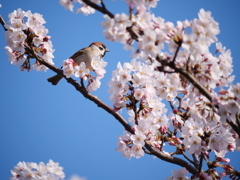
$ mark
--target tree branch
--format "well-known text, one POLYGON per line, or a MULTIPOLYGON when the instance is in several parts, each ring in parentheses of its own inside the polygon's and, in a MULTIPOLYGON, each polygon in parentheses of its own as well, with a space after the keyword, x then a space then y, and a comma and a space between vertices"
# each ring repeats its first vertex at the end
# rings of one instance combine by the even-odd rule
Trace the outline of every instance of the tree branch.
POLYGON ((212 98, 210 92, 197 81, 194 76, 193 76, 188 72, 182 68, 175 65, 176 64, 172 62, 174 61, 162 60, 162 59, 159 54, 156 58, 158 62, 162 64, 162 66, 168 66, 173 69, 174 69, 176 73, 179 73, 189 80, 194 86, 195 87, 197 88, 199 92, 205 96, 210 102, 212 102, 212 98))
MULTIPOLYGON (((86 98, 93 102, 99 107, 105 110, 119 121, 127 131, 133 134, 135 133, 131 127, 120 114, 116 112, 110 107, 104 103, 99 99, 95 96, 87 92, 85 88, 79 85, 76 81, 71 78, 67 78, 64 76, 68 83, 69 83, 75 87, 77 91, 78 91, 86 98)), ((167 155, 160 151, 155 149, 151 144, 151 143, 147 141, 145 142, 145 146, 149 151, 150 153, 165 161, 185 167, 189 172, 195 175, 197 174, 198 170, 185 161, 179 158, 174 157, 167 155)), ((32 51, 30 47, 26 45, 26 50, 41 63, 50 69, 57 73, 63 74, 63 71, 45 61, 39 55, 32 51)))
POLYGON ((193 162, 191 159, 183 152, 185 151, 182 151, 182 155, 191 163, 195 166, 194 160, 193 162))
POLYGON ((63 71, 55 66, 52 65, 47 62, 40 56, 36 53, 27 45, 25 45, 26 52, 27 50, 29 54, 42 64, 44 65, 53 71, 59 74, 62 74, 67 81, 69 83, 75 87, 77 91, 79 91, 83 96, 91 101, 92 101, 99 107, 103 109, 113 116, 123 125, 125 129, 131 133, 134 133, 131 127, 120 114, 114 111, 113 110, 113 109, 104 103, 95 96, 86 91, 85 87, 82 87, 82 86, 78 84, 78 82, 71 78, 67 78, 63 75, 63 71))
MULTIPOLYGON (((116 112, 110 107, 104 103, 99 99, 95 96, 86 91, 85 87, 82 87, 78 82, 71 78, 67 78, 63 75, 63 71, 55 66, 51 64, 46 61, 39 55, 34 51, 32 47, 25 43, 24 46, 25 46, 25 50, 40 63, 44 65, 50 69, 58 74, 62 74, 67 81, 69 83, 86 98, 93 102, 99 107, 103 109, 110 114, 117 120, 118 120, 121 125, 129 132, 133 134, 134 134, 134 130, 132 128, 119 113, 116 112)), ((175 164, 182 166, 180 167, 185 167, 189 172, 195 175, 198 173, 197 169, 192 166, 187 162, 179 158, 173 157, 162 152, 153 147, 149 141, 145 141, 145 148, 149 150, 148 154, 150 153, 154 155, 162 160, 175 164)), ((0 16, 2 26, 4 27, 5 23, 2 17, 0 16)), ((87 0, 82 0, 86 3, 92 4, 93 3, 87 0)), ((106 14, 109 12, 101 9, 100 9, 102 13, 103 10, 106 14)), ((99 9, 100 7, 96 5, 99 9)), ((4 30, 8 30, 6 29, 4 28, 4 30)), ((95 4, 94 6, 91 7, 95 7, 95 4)))
POLYGON ((150 153, 163 160, 174 164, 180 165, 181 167, 185 167, 188 171, 194 175, 197 175, 198 174, 198 170, 192 166, 192 165, 185 161, 181 159, 176 157, 170 156, 160 151, 155 149, 154 147, 150 145, 150 142, 146 141, 145 146, 150 152, 150 153))
POLYGON ((199 164, 198 155, 196 155, 195 152, 192 156, 194 161, 194 165, 198 170, 199 168, 199 164))
POLYGON ((101 7, 98 5, 94 3, 89 0, 83 0, 84 3, 98 11, 104 13, 102 14, 107 14, 110 18, 114 18, 114 15, 109 11, 107 9, 104 3, 103 4, 103 0, 101 1, 102 7, 101 7))
MULTIPOLYGON (((134 132, 131 127, 120 114, 114 111, 113 110, 113 109, 104 103, 95 96, 91 94, 86 91, 85 87, 82 86, 78 84, 79 83, 71 78, 66 78, 63 74, 63 70, 62 70, 51 64, 46 61, 33 50, 29 45, 25 44, 24 43, 25 49, 26 51, 39 62, 47 67, 58 74, 62 74, 67 81, 69 83, 73 85, 76 89, 76 90, 80 92, 83 96, 92 101, 99 107, 103 109, 109 113, 117 119, 123 126, 126 130, 133 134, 134 134, 134 132)), ((1 15, 0 16, 0 22, 2 25, 5 31, 7 31, 7 29, 5 27, 5 22, 1 15)))

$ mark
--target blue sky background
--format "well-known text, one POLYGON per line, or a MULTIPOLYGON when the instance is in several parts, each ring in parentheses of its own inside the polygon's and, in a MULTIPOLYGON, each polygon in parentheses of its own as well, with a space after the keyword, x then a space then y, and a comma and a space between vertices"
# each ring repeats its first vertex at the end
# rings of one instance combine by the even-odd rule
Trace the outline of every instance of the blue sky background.
MULTIPOLYGON (((123 127, 110 115, 85 98, 63 79, 57 86, 52 86, 46 79, 55 74, 51 71, 43 72, 37 72, 33 70, 29 73, 20 71, 19 67, 11 65, 4 49, 6 45, 4 31, 0 27, 0 57, 1 63, 0 80, 1 84, 0 95, 0 179, 8 179, 11 170, 19 161, 32 162, 47 162, 51 159, 63 166, 67 179, 74 173, 85 177, 89 180, 104 179, 109 180, 136 179, 140 180, 151 179, 161 180, 170 175, 172 169, 179 169, 179 166, 167 163, 147 155, 140 159, 134 159, 129 160, 122 157, 121 153, 115 151, 118 136, 123 134, 123 127)), ((60 67, 62 62, 78 50, 95 41, 103 41, 111 51, 104 58, 108 63, 106 76, 102 80, 101 89, 92 93, 111 106, 109 98, 107 82, 111 79, 111 72, 116 69, 117 62, 131 61, 130 52, 124 51, 122 44, 109 42, 104 38, 100 24, 104 19, 100 13, 88 16, 72 13, 66 10, 59 4, 59 0, 0 0, 1 7, 0 13, 6 21, 9 13, 18 8, 42 14, 47 23, 45 25, 48 29, 55 49, 54 60, 56 66, 60 67)), ((219 22, 221 32, 218 36, 220 42, 232 51, 235 78, 235 83, 239 82, 240 40, 240 1, 236 0, 229 1, 223 0, 214 1, 204 0, 161 0, 156 8, 152 10, 156 15, 173 22, 197 18, 198 11, 202 8, 212 12, 214 19, 219 22)), ((113 14, 127 12, 128 8, 122 0, 106 1, 106 5, 113 14)), ((240 152, 235 152, 228 155, 233 165, 240 171, 240 152)), ((121 114, 127 118, 126 114, 121 114)))

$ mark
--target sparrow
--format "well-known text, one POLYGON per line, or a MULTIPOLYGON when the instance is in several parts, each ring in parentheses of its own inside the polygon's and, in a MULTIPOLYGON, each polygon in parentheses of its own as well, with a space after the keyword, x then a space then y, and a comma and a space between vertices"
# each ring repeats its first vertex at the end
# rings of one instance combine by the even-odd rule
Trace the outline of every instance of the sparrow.
MULTIPOLYGON (((89 45, 89 46, 82 49, 81 49, 71 56, 70 58, 73 59, 76 64, 80 65, 81 62, 84 62, 87 68, 91 71, 93 71, 93 67, 91 65, 92 58, 96 56, 101 56, 102 59, 104 57, 106 52, 110 52, 109 51, 103 43, 99 42, 94 42, 89 45)), ((57 85, 60 80, 64 77, 63 74, 58 74, 54 76, 47 79, 48 81, 49 82, 53 84, 53 85, 57 85)))

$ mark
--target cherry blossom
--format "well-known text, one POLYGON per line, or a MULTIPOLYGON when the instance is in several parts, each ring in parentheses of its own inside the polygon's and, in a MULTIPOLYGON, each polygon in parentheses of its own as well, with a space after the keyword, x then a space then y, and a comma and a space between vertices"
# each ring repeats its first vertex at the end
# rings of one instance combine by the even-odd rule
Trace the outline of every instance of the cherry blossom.
POLYGON ((131 22, 126 14, 122 13, 123 14, 116 14, 114 18, 115 22, 115 27, 120 30, 125 30, 126 28, 127 27, 131 25, 131 22))
MULTIPOLYGON (((51 64, 54 64, 51 58, 54 58, 53 54, 54 50, 52 48, 52 44, 49 37, 47 35, 48 31, 43 25, 45 21, 40 14, 36 13, 32 14, 30 10, 26 12, 19 9, 9 14, 9 24, 5 26, 8 30, 5 34, 7 38, 7 44, 6 49, 10 50, 6 53, 12 56, 8 59, 11 61, 11 64, 21 64, 21 70, 27 69, 29 72, 31 68, 30 58, 31 58, 28 54, 25 49, 25 45, 33 46, 35 51, 40 55, 48 62, 51 64), (29 44, 30 40, 29 39, 32 39, 33 44, 29 44), (14 53, 14 56, 9 54, 10 52, 14 53), (27 37, 28 41, 26 43, 27 37), (25 57, 28 56, 28 58, 25 57)), ((44 70, 45 72, 48 68, 36 61, 32 66, 35 70, 39 71, 44 70)))
POLYGON ((84 62, 82 62, 82 64, 81 62, 79 66, 76 66, 74 67, 75 69, 76 70, 74 75, 77 77, 79 77, 83 78, 87 75, 85 74, 89 74, 90 70, 89 72, 89 69, 86 68, 86 66, 84 62))
POLYGON ((185 137, 185 141, 184 142, 186 146, 189 150, 188 153, 191 154, 195 153, 198 154, 199 150, 200 149, 202 140, 201 139, 198 135, 199 134, 193 134, 192 137, 185 137))
POLYGON ((93 80, 88 84, 87 88, 86 88, 88 92, 96 91, 99 87, 100 88, 101 83, 100 79, 102 78, 98 76, 95 80, 93 80))
POLYGON ((188 172, 185 168, 182 168, 178 170, 172 170, 172 172, 173 176, 170 176, 165 179, 167 180, 180 180, 178 179, 184 180, 188 180, 189 178, 185 176, 188 172))
POLYGON ((29 178, 33 180, 43 179, 60 180, 64 178, 65 176, 64 172, 62 171, 63 169, 60 165, 59 167, 59 163, 56 163, 51 160, 48 160, 50 161, 46 164, 45 164, 42 162, 39 163, 39 164, 27 162, 20 162, 11 170, 11 174, 12 174, 10 178, 12 180, 28 180, 29 178))
POLYGON ((91 66, 92 66, 94 70, 97 75, 103 77, 106 72, 107 71, 103 68, 107 66, 107 62, 105 62, 100 56, 96 56, 94 57, 93 58, 91 62, 91 66))
POLYGON ((68 59, 63 61, 63 67, 62 65, 63 73, 66 77, 67 78, 69 78, 73 76, 80 78, 84 80, 88 80, 88 84, 86 89, 90 92, 95 91, 99 88, 100 88, 101 82, 99 81, 103 78, 106 71, 104 68, 107 64, 103 59, 98 56, 92 58, 91 64, 94 70, 94 71, 97 75, 97 77, 93 77, 90 73, 90 70, 86 68, 86 66, 84 62, 81 62, 79 66, 75 63, 74 63, 73 59, 68 59))
POLYGON ((143 97, 144 93, 141 89, 136 89, 134 93, 134 98, 135 96, 136 100, 139 100, 143 97))
POLYGON ((131 152, 133 156, 137 159, 138 159, 143 156, 144 156, 144 151, 142 150, 142 146, 140 145, 136 145, 134 144, 131 148, 131 152))
POLYGON ((74 69, 73 65, 69 63, 69 64, 65 62, 63 62, 64 65, 62 69, 63 69, 63 74, 68 78, 74 75, 74 69))
POLYGON ((142 147, 143 145, 144 147, 145 142, 144 144, 144 139, 145 141, 146 137, 141 131, 137 131, 137 133, 136 131, 134 136, 133 134, 130 138, 136 146, 137 145, 138 145, 142 147))
MULTIPOLYGON (((95 13, 95 9, 91 7, 86 4, 81 0, 61 0, 59 1, 62 6, 67 10, 71 10, 69 11, 74 12, 74 3, 80 4, 82 6, 76 10, 76 13, 82 13, 84 15, 88 15, 93 14, 95 13)), ((92 2, 96 4, 100 4, 102 2, 99 0, 91 0, 92 2)))
POLYGON ((95 13, 95 9, 91 8, 93 7, 87 6, 84 6, 80 7, 78 10, 77 8, 77 13, 81 13, 85 15, 87 15, 95 13))

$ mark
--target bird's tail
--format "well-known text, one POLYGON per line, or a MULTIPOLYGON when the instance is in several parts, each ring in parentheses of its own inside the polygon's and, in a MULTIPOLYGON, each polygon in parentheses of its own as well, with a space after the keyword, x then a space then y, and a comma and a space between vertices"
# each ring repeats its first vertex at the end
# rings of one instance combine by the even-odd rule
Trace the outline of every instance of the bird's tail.
POLYGON ((49 82, 53 84, 51 85, 57 85, 59 81, 63 78, 63 75, 62 74, 58 74, 54 76, 47 79, 48 81, 49 82))

